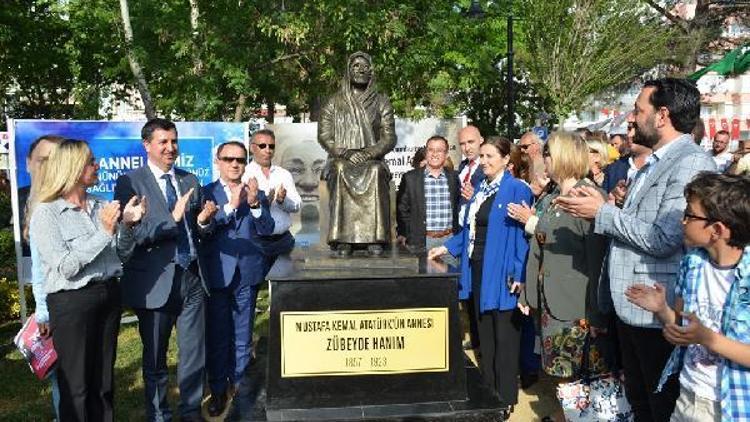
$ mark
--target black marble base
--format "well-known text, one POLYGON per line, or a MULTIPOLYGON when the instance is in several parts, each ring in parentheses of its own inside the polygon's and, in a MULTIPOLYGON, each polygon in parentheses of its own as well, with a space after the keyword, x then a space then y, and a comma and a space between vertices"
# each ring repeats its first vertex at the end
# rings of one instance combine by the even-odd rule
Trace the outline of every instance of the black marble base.
MULTIPOLYGON (((283 277, 271 278, 271 302, 269 328, 265 407, 267 419, 275 421, 306 420, 350 420, 388 418, 406 418, 416 415, 439 417, 477 411, 468 393, 457 301, 457 274, 447 272, 447 267, 437 267, 426 261, 423 255, 414 255, 403 249, 394 248, 381 258, 358 256, 339 258, 324 250, 308 250, 303 254, 292 254, 290 269, 283 277), (283 346, 282 316, 301 315, 302 321, 308 321, 316 313, 338 318, 343 313, 375 315, 391 312, 397 314, 421 309, 425 312, 439 312, 445 322, 446 333, 427 342, 407 343, 416 345, 407 352, 420 357, 413 366, 383 370, 369 363, 369 368, 320 370, 315 362, 341 361, 351 353, 335 354, 335 350, 322 352, 322 342, 337 334, 333 332, 304 346, 283 346), (296 372, 309 366, 311 372, 296 372)), ((297 322, 293 325, 284 324, 296 334, 304 326, 297 322)), ((498 402, 487 405, 491 412, 497 412, 498 402)), ((356 328, 349 336, 358 337, 356 328)))
POLYGON ((479 422, 502 421, 502 407, 498 399, 483 383, 478 369, 465 356, 465 373, 468 396, 466 400, 399 405, 357 406, 346 408, 298 409, 266 410, 265 367, 267 360, 267 343, 264 337, 258 345, 258 359, 251 367, 240 385, 240 389, 234 399, 227 421, 237 422, 256 421, 300 421, 304 420, 347 421, 374 421, 403 422, 426 421, 454 421, 479 422))
POLYGON ((404 404, 357 406, 342 408, 290 409, 275 411, 266 410, 266 420, 283 422, 292 421, 376 421, 403 422, 426 421, 464 421, 468 422, 503 421, 503 408, 497 397, 482 382, 478 369, 468 362, 466 373, 468 396, 466 400, 404 404))

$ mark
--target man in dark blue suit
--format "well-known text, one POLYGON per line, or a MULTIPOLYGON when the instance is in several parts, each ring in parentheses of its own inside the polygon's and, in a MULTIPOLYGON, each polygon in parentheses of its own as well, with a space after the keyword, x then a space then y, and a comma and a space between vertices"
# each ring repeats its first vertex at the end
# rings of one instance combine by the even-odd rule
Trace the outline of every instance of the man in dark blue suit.
POLYGON ((118 178, 113 198, 125 205, 132 197, 145 198, 148 204, 148 213, 132 231, 136 245, 130 259, 123 264, 123 275, 121 279, 123 304, 132 308, 138 317, 139 331, 143 347, 142 362, 146 401, 146 418, 150 421, 171 421, 172 415, 167 400, 168 373, 167 364, 167 350, 172 329, 176 324, 178 348, 178 382, 180 394, 179 409, 182 421, 201 420, 200 412, 204 386, 206 289, 198 256, 199 236, 210 224, 217 207, 211 202, 202 200, 198 179, 192 173, 173 167, 179 154, 177 132, 174 122, 162 119, 151 119, 142 128, 143 145, 147 155, 147 165, 118 178))
POLYGON ((479 149, 484 140, 478 128, 474 126, 470 125, 461 129, 458 134, 459 145, 461 149, 464 159, 460 162, 458 170, 459 184, 461 188, 461 196, 459 199, 459 225, 463 226, 466 203, 472 198, 474 190, 479 186, 484 178, 484 174, 479 162, 479 149))
POLYGON ((201 250, 209 288, 207 334, 209 384, 212 392, 208 408, 209 416, 216 417, 223 413, 226 405, 229 386, 238 384, 249 362, 252 349, 252 335, 258 287, 266 274, 265 258, 257 243, 257 236, 272 234, 274 227, 274 221, 270 213, 269 203, 263 192, 259 191, 257 181, 251 177, 246 184, 241 181, 247 162, 247 150, 241 142, 222 143, 217 150, 215 162, 219 170, 220 178, 202 188, 204 197, 217 205, 218 211, 214 217, 211 232, 204 239, 201 250))
MULTIPOLYGON (((636 173, 645 163, 647 158, 652 152, 650 148, 633 143, 631 133, 635 132, 630 126, 628 135, 620 134, 614 134, 610 136, 610 144, 614 145, 618 145, 618 151, 621 156, 620 158, 606 167, 604 171, 605 175, 603 180, 602 187, 607 193, 612 193, 618 183, 622 186, 626 186, 636 173)), ((618 193, 614 198, 621 201, 620 195, 618 193)))
MULTIPOLYGON (((458 140, 464 159, 460 162, 458 170, 459 185, 461 190, 458 207, 459 206, 458 224, 463 227, 466 210, 466 205, 473 195, 474 190, 478 188, 485 176, 479 161, 479 153, 480 147, 484 140, 478 128, 469 124, 458 132, 458 140)), ((475 318, 474 305, 472 300, 461 301, 468 314, 470 339, 463 344, 464 349, 475 349, 479 347, 479 338, 477 322, 475 318)))

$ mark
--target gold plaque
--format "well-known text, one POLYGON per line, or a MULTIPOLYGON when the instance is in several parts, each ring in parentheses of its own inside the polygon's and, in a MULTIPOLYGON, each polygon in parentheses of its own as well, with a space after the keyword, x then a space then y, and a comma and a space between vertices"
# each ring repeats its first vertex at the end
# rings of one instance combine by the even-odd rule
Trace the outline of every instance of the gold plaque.
POLYGON ((381 374, 395 374, 449 371, 449 357, 448 342, 449 334, 448 308, 416 308, 410 309, 325 311, 319 312, 280 312, 281 334, 281 377, 381 374))

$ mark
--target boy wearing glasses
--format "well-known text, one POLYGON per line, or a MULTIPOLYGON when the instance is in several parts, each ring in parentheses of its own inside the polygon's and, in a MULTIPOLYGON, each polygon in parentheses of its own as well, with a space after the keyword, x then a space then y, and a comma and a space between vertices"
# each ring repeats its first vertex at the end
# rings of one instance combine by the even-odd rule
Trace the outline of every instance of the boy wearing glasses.
POLYGON ((676 347, 663 370, 658 389, 662 387, 671 374, 679 373, 680 395, 670 421, 750 421, 750 246, 750 177, 705 172, 700 174, 684 188, 687 204, 682 221, 688 251, 682 259, 675 292, 674 308, 668 307, 664 285, 656 283, 653 287, 637 283, 626 290, 625 295, 629 301, 646 310, 654 313, 664 325, 663 336, 676 347))

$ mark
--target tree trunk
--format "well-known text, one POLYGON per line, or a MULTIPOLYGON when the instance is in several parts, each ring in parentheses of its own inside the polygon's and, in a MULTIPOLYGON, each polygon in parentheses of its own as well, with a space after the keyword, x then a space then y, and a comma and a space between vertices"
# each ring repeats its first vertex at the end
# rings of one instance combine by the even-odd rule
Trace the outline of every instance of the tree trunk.
POLYGON ((266 119, 269 124, 274 124, 275 114, 275 101, 273 100, 267 100, 267 114, 268 114, 266 119))
POLYGON ((309 118, 311 122, 317 122, 319 121, 322 105, 322 99, 318 96, 316 96, 311 99, 309 106, 309 118))
POLYGON ((200 76, 203 72, 203 63, 200 56, 199 29, 199 22, 200 12, 198 4, 198 0, 190 0, 190 26, 192 31, 193 53, 193 75, 200 76))
POLYGON ((144 105, 144 110, 146 115, 149 120, 156 117, 156 113, 143 71, 133 49, 133 33, 130 20, 129 11, 128 0, 120 0, 120 8, 124 31, 127 55, 131 70, 137 82, 137 87, 144 105))
POLYGON ((235 110, 233 122, 241 122, 244 111, 246 101, 246 97, 244 94, 240 94, 238 98, 237 103, 235 110))

